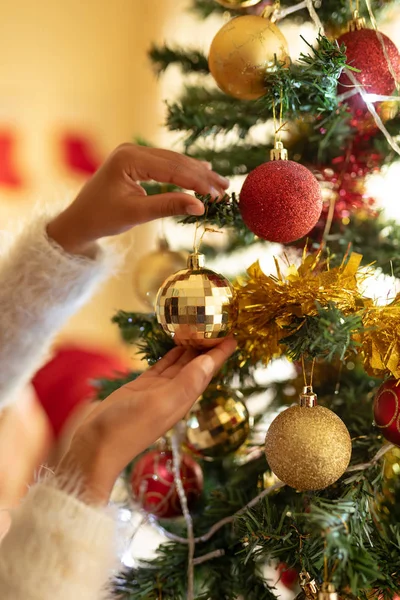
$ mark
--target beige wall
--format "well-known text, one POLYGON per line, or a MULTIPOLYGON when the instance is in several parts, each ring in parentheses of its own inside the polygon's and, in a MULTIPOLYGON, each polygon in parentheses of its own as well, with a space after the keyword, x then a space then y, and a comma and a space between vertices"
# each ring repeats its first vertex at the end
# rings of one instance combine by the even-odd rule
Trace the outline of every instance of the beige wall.
MULTIPOLYGON (((170 19, 179 13, 183 3, 176 0, 46 0, 14 0, 0 3, 0 129, 12 126, 18 138, 16 161, 25 178, 24 188, 16 192, 0 188, 0 229, 11 229, 14 223, 26 217, 34 201, 49 201, 73 192, 83 181, 71 176, 61 161, 58 139, 64 128, 92 136, 104 155, 119 143, 139 135, 156 142, 160 138, 163 109, 159 87, 145 53, 152 41, 162 41, 170 19)), ((110 282, 84 311, 71 322, 64 336, 83 339, 106 346, 116 346, 119 342, 117 328, 108 323, 117 308, 138 309, 131 286, 131 270, 137 256, 151 246, 153 237, 152 226, 145 226, 125 238, 125 245, 130 249, 123 274, 110 282)))

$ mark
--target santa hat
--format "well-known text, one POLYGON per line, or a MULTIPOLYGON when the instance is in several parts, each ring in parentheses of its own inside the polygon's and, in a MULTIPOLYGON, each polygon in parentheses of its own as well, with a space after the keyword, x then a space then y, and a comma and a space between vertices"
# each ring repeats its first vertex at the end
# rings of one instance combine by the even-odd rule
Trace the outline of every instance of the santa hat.
POLYGON ((39 400, 47 414, 54 431, 56 437, 58 437, 64 425, 77 407, 83 403, 94 399, 96 395, 95 381, 104 378, 115 378, 127 373, 128 369, 127 365, 120 357, 102 352, 85 349, 77 346, 64 346, 57 349, 51 360, 38 371, 32 382, 39 400))

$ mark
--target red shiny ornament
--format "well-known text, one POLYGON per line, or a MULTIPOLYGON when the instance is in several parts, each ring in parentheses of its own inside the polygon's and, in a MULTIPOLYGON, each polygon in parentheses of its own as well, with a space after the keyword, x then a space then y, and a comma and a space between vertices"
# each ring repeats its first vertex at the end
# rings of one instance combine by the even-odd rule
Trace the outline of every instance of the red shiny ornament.
MULTIPOLYGON (((145 511, 159 518, 172 518, 182 514, 181 506, 174 479, 173 470, 173 456, 171 451, 151 450, 142 456, 136 463, 132 472, 131 481, 133 496, 145 511)), ((203 488, 203 476, 201 468, 197 462, 187 453, 182 453, 180 472, 185 493, 187 498, 189 509, 193 506, 200 496, 203 488)))
POLYGON ((378 390, 374 403, 374 418, 376 425, 380 430, 383 436, 389 441, 400 447, 400 381, 393 378, 390 378, 382 384, 378 390))
MULTIPOLYGON (((396 80, 394 79, 389 67, 381 42, 375 30, 371 29, 361 29, 348 32, 338 38, 337 43, 346 45, 347 64, 361 71, 353 73, 358 81, 365 89, 367 93, 387 96, 392 94, 400 77, 400 55, 394 43, 386 35, 381 34, 391 66, 391 70, 395 74, 396 80)), ((338 93, 344 93, 352 89, 354 85, 344 71, 339 79, 338 93)), ((345 101, 354 109, 365 106, 364 102, 358 94, 345 101)))
POLYGON ((306 235, 316 224, 320 216, 322 208, 322 199, 321 190, 316 178, 307 168, 300 164, 289 160, 272 160, 259 166, 248 175, 241 190, 239 206, 243 220, 249 229, 259 237, 273 242, 284 243, 292 242, 306 235))
POLYGON ((296 586, 298 581, 299 575, 298 570, 290 568, 284 563, 280 563, 277 568, 280 575, 280 579, 279 580, 284 586, 290 590, 293 590, 296 586))

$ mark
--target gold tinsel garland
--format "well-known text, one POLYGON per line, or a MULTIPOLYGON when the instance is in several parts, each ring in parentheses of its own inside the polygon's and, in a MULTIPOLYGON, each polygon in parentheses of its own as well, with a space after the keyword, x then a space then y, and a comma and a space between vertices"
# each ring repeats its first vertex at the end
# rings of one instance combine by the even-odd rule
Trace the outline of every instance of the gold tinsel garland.
POLYGON ((364 360, 364 366, 367 373, 380 377, 384 375, 389 374, 400 380, 400 294, 397 294, 393 302, 385 306, 372 306, 366 309, 363 318, 363 326, 365 330, 360 337, 364 360))
POLYGON ((340 266, 330 269, 328 260, 322 260, 322 252, 307 255, 305 249, 300 266, 288 265, 284 276, 276 259, 277 275, 265 275, 257 261, 250 267, 245 278, 236 282, 237 304, 237 319, 235 329, 239 346, 244 357, 251 360, 254 364, 261 361, 266 364, 273 358, 282 355, 286 349, 281 342, 288 334, 288 327, 295 325, 300 328, 304 322, 305 317, 317 315, 317 304, 326 308, 332 302, 346 315, 359 313, 362 318, 364 331, 355 336, 360 342, 366 371, 372 374, 382 376, 390 374, 400 379, 400 295, 388 306, 375 306, 372 300, 363 296, 358 286, 370 274, 360 267, 362 255, 355 253, 345 256, 340 266))

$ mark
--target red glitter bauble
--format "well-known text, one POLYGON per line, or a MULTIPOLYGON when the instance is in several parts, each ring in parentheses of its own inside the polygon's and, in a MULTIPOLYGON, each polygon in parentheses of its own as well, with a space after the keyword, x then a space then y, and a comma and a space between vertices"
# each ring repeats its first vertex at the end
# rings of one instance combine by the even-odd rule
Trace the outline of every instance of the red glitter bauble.
POLYGON ((322 208, 322 197, 320 187, 317 180, 311 172, 301 164, 287 160, 273 160, 259 166, 248 175, 241 190, 239 206, 243 220, 249 229, 259 237, 273 242, 286 243, 292 242, 306 235, 316 224, 320 216, 322 208))
POLYGON ((287 589, 293 590, 296 586, 299 578, 299 574, 297 570, 290 568, 284 563, 280 563, 277 568, 280 575, 280 581, 287 589))
POLYGON ((389 441, 400 447, 400 381, 392 378, 383 383, 378 390, 374 403, 374 417, 376 425, 380 430, 383 436, 389 441))
MULTIPOLYGON (((392 69, 396 77, 396 82, 390 71, 381 42, 375 30, 369 29, 363 29, 345 33, 337 39, 339 45, 343 43, 346 47, 347 64, 361 71, 353 73, 356 79, 365 89, 366 93, 381 95, 391 95, 396 87, 396 83, 400 78, 400 55, 394 43, 385 35, 381 34, 392 69)), ((343 93, 352 89, 354 85, 344 71, 339 79, 338 93, 343 93)), ((358 94, 345 101, 353 108, 356 109, 366 105, 358 94)))
MULTIPOLYGON (((173 457, 171 451, 151 450, 138 459, 132 473, 131 481, 133 496, 145 511, 160 518, 172 518, 182 514, 181 506, 174 479, 173 470, 173 457)), ((187 453, 182 453, 180 472, 185 493, 187 498, 189 509, 193 506, 202 493, 203 485, 203 476, 201 468, 197 462, 187 453)))

